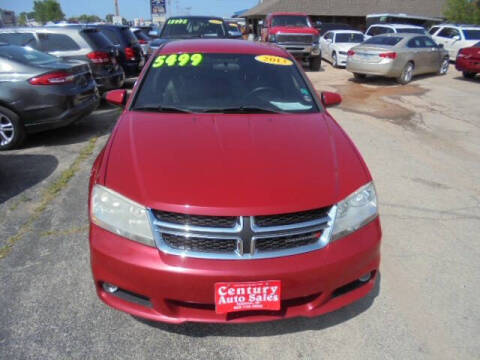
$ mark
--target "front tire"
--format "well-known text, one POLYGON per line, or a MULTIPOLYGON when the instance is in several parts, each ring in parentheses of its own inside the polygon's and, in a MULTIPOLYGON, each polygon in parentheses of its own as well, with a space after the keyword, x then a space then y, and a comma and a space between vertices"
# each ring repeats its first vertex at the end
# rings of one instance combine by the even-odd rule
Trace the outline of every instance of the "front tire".
POLYGON ((321 56, 318 56, 310 58, 309 66, 311 71, 319 71, 321 68, 321 56))
POLYGON ((463 71, 463 74, 462 72, 464 78, 471 79, 475 77, 476 73, 469 72, 465 71, 463 71))
POLYGON ((403 85, 408 84, 411 80, 413 76, 414 66, 415 65, 411 62, 408 62, 405 66, 401 74, 397 79, 397 82, 403 85))
POLYGON ((26 135, 24 127, 18 115, 12 111, 4 107, 0 106, 0 151, 12 149, 19 146, 23 141, 26 135))

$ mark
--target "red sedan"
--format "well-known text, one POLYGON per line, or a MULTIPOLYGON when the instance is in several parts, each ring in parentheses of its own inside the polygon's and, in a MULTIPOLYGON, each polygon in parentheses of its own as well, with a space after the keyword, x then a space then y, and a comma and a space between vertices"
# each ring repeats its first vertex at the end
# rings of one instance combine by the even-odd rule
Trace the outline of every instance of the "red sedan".
POLYGON ((477 73, 480 73, 480 42, 478 42, 471 47, 461 49, 458 53, 455 65, 457 70, 462 71, 465 78, 474 78, 477 73))
POLYGON ((368 169, 357 149, 325 107, 340 103, 340 96, 333 93, 317 94, 301 68, 287 52, 277 47, 251 42, 203 39, 168 42, 149 60, 129 98, 124 90, 113 90, 106 99, 125 108, 107 144, 94 163, 90 184, 90 243, 92 272, 98 296, 108 305, 136 316, 164 322, 256 322, 299 316, 312 317, 340 308, 366 295, 374 286, 379 268, 381 231, 375 189, 368 169))

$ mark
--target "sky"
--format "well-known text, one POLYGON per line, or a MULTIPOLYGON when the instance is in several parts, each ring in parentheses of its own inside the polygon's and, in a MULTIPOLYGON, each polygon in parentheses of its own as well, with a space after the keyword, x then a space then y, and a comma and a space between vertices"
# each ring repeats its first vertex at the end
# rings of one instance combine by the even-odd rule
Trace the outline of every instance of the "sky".
MULTIPOLYGON (((171 8, 167 10, 169 16, 190 14, 195 15, 231 16, 233 12, 255 6, 260 0, 170 0, 171 8)), ((57 0, 61 5, 63 11, 67 18, 84 14, 93 14, 104 18, 106 14, 114 14, 114 0, 57 0)), ((150 0, 119 0, 120 15, 130 20, 137 18, 150 19, 150 0)), ((18 14, 23 11, 32 11, 33 7, 33 0, 0 0, 0 8, 14 11, 18 14)))

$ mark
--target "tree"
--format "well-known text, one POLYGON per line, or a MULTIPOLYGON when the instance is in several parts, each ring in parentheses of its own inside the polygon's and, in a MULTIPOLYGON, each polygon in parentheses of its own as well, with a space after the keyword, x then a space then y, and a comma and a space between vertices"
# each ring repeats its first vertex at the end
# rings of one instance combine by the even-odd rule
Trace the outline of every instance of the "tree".
POLYGON ((480 24, 480 1, 464 0, 447 0, 447 5, 444 14, 450 22, 459 23, 476 24, 480 24))
POLYGON ((78 22, 83 23, 88 23, 101 22, 102 20, 101 18, 95 15, 90 15, 82 14, 82 15, 78 17, 78 22))
POLYGON ((28 25, 28 20, 30 19, 34 19, 35 15, 35 13, 33 12, 21 12, 18 17, 18 19, 17 21, 19 25, 24 26, 28 25))
POLYGON ((111 14, 107 14, 106 17, 106 22, 111 23, 113 23, 113 16, 115 15, 111 14))
POLYGON ((64 20, 65 16, 63 12, 59 3, 55 0, 34 0, 34 6, 35 20, 39 22, 44 24, 50 21, 55 22, 59 21, 64 20))

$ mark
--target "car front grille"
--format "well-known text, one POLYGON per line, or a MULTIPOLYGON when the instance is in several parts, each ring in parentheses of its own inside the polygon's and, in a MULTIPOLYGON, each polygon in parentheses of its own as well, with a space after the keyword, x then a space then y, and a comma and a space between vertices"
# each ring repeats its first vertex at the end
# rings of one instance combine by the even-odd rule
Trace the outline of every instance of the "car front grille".
POLYGON ((151 220, 154 227, 157 246, 165 253, 189 257, 223 259, 251 259, 268 258, 292 255, 317 250, 328 244, 336 212, 336 206, 292 213, 255 216, 217 216, 191 215, 155 210, 150 211, 151 220))
POLYGON ((308 34, 278 34, 277 37, 277 41, 278 43, 299 44, 312 44, 313 40, 313 36, 308 34))

